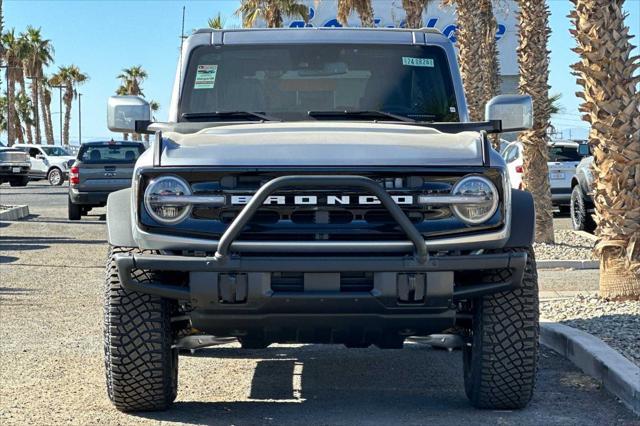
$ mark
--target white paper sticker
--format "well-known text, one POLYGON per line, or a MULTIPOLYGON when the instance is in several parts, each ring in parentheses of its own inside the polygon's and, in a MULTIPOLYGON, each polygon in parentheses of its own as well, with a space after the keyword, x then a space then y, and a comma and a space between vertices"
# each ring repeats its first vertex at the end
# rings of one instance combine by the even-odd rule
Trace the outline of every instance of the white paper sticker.
POLYGON ((215 82, 217 74, 218 65, 212 64, 214 65, 198 65, 194 85, 194 89, 213 89, 215 85, 215 82))
POLYGON ((434 66, 434 60, 430 58, 422 58, 406 57, 402 57, 402 61, 403 65, 407 66, 424 67, 428 67, 433 68, 434 66))

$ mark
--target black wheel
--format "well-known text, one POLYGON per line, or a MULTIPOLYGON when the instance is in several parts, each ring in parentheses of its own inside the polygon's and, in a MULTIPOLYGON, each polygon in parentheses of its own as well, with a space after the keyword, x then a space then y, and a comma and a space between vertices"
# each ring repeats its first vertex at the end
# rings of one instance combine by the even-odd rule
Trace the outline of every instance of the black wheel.
MULTIPOLYGON (((174 302, 155 296, 128 291, 121 286, 114 258, 116 253, 140 252, 136 249, 111 247, 107 266, 104 305, 104 345, 107 389, 109 398, 119 411, 142 411, 167 409, 177 397, 178 351, 171 348, 175 337, 171 325, 171 314, 175 308, 174 302)), ((140 281, 151 280, 150 273, 138 269, 136 278, 140 281)))
MULTIPOLYGON (((537 369, 539 324, 537 272, 533 249, 523 249, 528 255, 522 287, 518 289, 487 296, 473 300, 473 314, 471 334, 471 344, 463 347, 463 359, 465 391, 473 406, 478 408, 499 409, 516 409, 525 407, 532 397, 537 369)), ((484 282, 494 282, 503 279, 504 270, 483 276, 484 282)))
POLYGON ((577 185, 573 188, 571 196, 570 213, 572 224, 574 230, 581 230, 589 232, 593 232, 596 228, 596 224, 591 214, 587 210, 585 197, 579 185, 577 185))
POLYGON ((79 205, 73 203, 70 197, 68 199, 68 219, 76 221, 81 219, 83 208, 79 205))
POLYGON ((22 187, 27 186, 28 182, 29 182, 29 178, 25 176, 17 178, 15 178, 10 180, 9 182, 11 187, 22 187))
POLYGON ((47 175, 47 179, 52 186, 59 186, 63 184, 64 182, 64 178, 62 173, 60 169, 59 169, 55 167, 49 171, 47 175))

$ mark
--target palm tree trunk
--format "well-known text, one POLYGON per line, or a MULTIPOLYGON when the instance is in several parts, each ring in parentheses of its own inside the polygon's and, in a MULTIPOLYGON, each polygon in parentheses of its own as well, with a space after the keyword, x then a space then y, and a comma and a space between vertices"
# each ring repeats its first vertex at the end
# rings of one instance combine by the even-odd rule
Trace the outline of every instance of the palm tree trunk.
POLYGON ((640 76, 633 74, 640 65, 637 57, 630 57, 633 47, 630 42, 629 29, 624 23, 623 0, 572 0, 575 7, 570 16, 575 26, 572 32, 577 42, 576 52, 580 55, 580 62, 572 66, 584 91, 578 95, 584 99, 580 109, 585 120, 591 124, 590 141, 594 154, 594 200, 598 225, 597 232, 600 239, 595 249, 600 257, 600 296, 611 299, 640 299, 640 91, 638 87, 640 76))
MULTIPOLYGON (((18 69, 17 72, 18 76, 18 80, 20 84, 21 89, 21 93, 27 96, 25 79, 22 69, 18 69)), ((27 139, 27 143, 32 144, 33 142, 33 136, 30 124, 29 123, 25 123, 25 130, 27 139)), ((20 129, 20 133, 22 133, 22 129, 20 129)))
POLYGON ((54 145, 52 122, 50 112, 50 99, 47 99, 43 85, 39 85, 40 95, 39 93, 40 108, 44 125, 45 137, 48 145, 54 145))
POLYGON ((405 11, 406 15, 406 28, 417 29, 422 27, 423 25, 422 15, 426 1, 424 0, 402 0, 402 6, 405 11))
POLYGON ((123 139, 124 141, 128 141, 129 139, 129 133, 123 133, 123 139))
POLYGON ((71 84, 67 84, 65 88, 65 93, 63 98, 65 105, 65 109, 63 131, 63 145, 69 145, 69 134, 71 114, 72 103, 73 97, 73 88, 71 84))
POLYGON ((7 128, 8 146, 12 146, 14 144, 16 136, 15 127, 17 112, 15 106, 15 80, 9 68, 7 68, 6 76, 7 84, 8 117, 7 128))
POLYGON ((479 70, 483 68, 482 35, 481 21, 477 0, 445 0, 444 5, 450 5, 455 4, 456 8, 457 24, 456 34, 460 68, 470 119, 474 121, 481 121, 484 116, 484 86, 482 74, 479 70))
POLYGON ((519 26, 520 30, 518 53, 518 60, 520 71, 520 93, 532 95, 534 107, 533 128, 520 134, 518 139, 524 146, 523 161, 523 187, 533 195, 536 216, 535 237, 536 242, 543 243, 554 243, 552 207, 548 168, 548 139, 547 130, 549 126, 550 114, 550 105, 548 92, 549 60, 549 52, 546 47, 550 35, 549 20, 549 12, 546 1, 538 1, 520 0, 519 26))
POLYGON ((37 82, 37 78, 33 78, 30 85, 31 93, 31 99, 32 103, 33 119, 35 131, 35 143, 40 144, 42 142, 40 122, 40 117, 38 105, 39 102, 38 89, 39 86, 37 82))

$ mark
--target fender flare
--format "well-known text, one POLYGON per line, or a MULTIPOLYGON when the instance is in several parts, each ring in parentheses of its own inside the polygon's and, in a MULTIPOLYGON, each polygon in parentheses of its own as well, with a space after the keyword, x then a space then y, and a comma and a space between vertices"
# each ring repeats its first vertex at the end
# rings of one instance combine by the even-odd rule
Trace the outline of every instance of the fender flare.
POLYGON ((526 191, 512 189, 511 200, 511 229, 510 236, 504 248, 524 248, 529 247, 533 244, 535 233, 535 209, 532 195, 526 191))
POLYGON ((111 193, 108 197, 107 204, 107 227, 108 241, 112 246, 129 247, 138 247, 133 237, 131 219, 131 189, 128 188, 111 193))

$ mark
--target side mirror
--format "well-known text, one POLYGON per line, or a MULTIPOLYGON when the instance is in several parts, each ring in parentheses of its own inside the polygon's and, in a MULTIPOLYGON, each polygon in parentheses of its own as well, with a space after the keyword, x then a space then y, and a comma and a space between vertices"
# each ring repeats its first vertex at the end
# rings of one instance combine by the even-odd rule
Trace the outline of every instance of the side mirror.
POLYGON ((581 156, 586 157, 591 155, 591 152, 589 144, 585 143, 581 144, 578 145, 578 154, 581 156))
POLYGON ((149 103, 137 96, 111 96, 108 101, 107 120, 108 127, 112 132, 135 133, 136 127, 135 128, 136 121, 150 121, 151 115, 151 111, 149 103))
POLYGON ((500 95, 491 99, 487 104, 485 108, 485 118, 487 121, 494 120, 500 120, 502 123, 502 132, 508 132, 521 131, 533 128, 533 105, 532 98, 528 95, 500 95))
POLYGON ((46 157, 42 154, 37 154, 35 157, 35 159, 40 160, 44 160, 45 158, 46 157))

